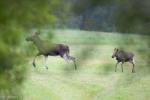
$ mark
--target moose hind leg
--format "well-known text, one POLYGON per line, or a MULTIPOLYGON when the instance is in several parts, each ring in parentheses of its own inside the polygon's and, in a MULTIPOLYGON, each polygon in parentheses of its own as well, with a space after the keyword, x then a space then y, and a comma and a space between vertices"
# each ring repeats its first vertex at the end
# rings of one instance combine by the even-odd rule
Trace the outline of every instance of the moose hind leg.
POLYGON ((67 62, 68 62, 69 58, 68 54, 64 53, 63 55, 63 59, 67 62))
POLYGON ((70 56, 69 55, 69 60, 72 60, 74 64, 75 68, 75 70, 77 70, 76 61, 74 57, 70 56))
POLYGON ((132 64, 132 73, 135 73, 135 63, 133 59, 132 61, 129 62, 132 64))
POLYGON ((122 62, 121 65, 122 73, 123 71, 123 66, 124 62, 122 62))
POLYGON ((73 61, 75 68, 76 70, 77 68, 75 58, 71 56, 67 53, 64 53, 62 57, 63 57, 63 58, 67 63, 69 60, 73 61))

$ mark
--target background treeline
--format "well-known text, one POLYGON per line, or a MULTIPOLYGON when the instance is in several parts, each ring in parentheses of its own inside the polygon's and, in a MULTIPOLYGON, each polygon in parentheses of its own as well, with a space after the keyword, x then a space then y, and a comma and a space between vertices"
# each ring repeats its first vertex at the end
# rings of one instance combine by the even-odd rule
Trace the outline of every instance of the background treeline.
POLYGON ((131 0, 133 1, 127 0, 104 0, 106 1, 102 0, 73 0, 68 3, 69 6, 66 5, 64 6, 70 10, 64 10, 70 12, 67 16, 62 19, 61 16, 57 22, 56 26, 72 28, 74 29, 75 28, 84 30, 103 31, 109 31, 109 32, 113 31, 118 32, 118 31, 128 33, 130 33, 149 34, 149 31, 150 32, 148 27, 150 23, 150 14, 148 9, 150 9, 150 1, 148 0, 142 0, 144 1, 138 0, 131 0))

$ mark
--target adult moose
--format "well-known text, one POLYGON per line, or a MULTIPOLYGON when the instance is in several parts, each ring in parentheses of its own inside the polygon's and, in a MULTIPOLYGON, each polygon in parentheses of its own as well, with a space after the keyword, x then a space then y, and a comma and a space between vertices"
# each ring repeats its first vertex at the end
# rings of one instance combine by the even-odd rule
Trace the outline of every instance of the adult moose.
POLYGON ((117 65, 121 62, 122 71, 123 73, 123 66, 124 62, 129 62, 133 65, 132 69, 132 73, 136 72, 135 71, 135 65, 133 57, 134 57, 134 54, 130 52, 125 52, 127 51, 120 50, 116 48, 115 47, 112 57, 113 59, 115 57, 117 61, 115 68, 115 73, 117 69, 117 65))
POLYGON ((39 37, 39 33, 37 32, 34 33, 34 34, 26 38, 26 41, 32 41, 37 48, 38 49, 38 53, 36 55, 33 60, 33 66, 36 67, 35 60, 37 56, 43 55, 45 58, 45 65, 46 69, 48 69, 47 60, 48 56, 59 56, 66 60, 66 61, 71 60, 74 62, 75 69, 77 69, 76 65, 75 58, 69 55, 69 47, 67 45, 63 44, 57 44, 47 45, 49 44, 44 41, 40 39, 42 38, 39 37))

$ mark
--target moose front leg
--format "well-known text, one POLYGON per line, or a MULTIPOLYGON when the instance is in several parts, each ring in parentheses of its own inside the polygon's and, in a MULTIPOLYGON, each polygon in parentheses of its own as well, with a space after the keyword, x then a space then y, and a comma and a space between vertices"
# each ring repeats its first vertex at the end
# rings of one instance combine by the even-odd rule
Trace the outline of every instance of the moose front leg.
POLYGON ((118 62, 117 61, 115 68, 115 73, 117 70, 117 65, 120 63, 118 62))
POLYGON ((45 60, 45 67, 48 71, 48 56, 44 56, 45 60))
POLYGON ((37 57, 41 54, 39 53, 37 54, 36 55, 34 58, 32 63, 35 68, 36 66, 35 62, 36 58, 37 57))
POLYGON ((121 65, 122 73, 123 71, 123 66, 124 62, 122 62, 121 65))

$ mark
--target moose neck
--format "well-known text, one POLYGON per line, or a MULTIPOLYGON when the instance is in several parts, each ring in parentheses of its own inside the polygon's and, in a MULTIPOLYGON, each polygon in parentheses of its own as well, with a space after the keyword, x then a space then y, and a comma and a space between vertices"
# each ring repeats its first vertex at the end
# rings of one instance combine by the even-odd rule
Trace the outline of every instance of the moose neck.
POLYGON ((40 53, 46 53, 47 50, 44 44, 44 40, 43 42, 39 37, 36 37, 33 41, 33 42, 36 46, 40 53))

